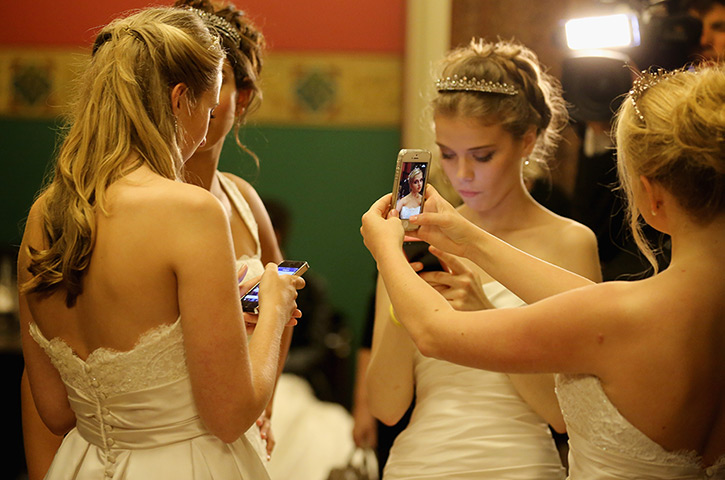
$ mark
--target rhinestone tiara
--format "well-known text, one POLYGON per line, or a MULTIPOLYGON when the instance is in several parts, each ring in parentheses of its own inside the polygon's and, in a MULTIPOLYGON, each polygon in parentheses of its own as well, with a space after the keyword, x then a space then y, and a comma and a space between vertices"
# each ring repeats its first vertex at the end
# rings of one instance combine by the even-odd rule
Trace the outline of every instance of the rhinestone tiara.
POLYGON ((640 120, 645 124, 645 119, 638 106, 637 102, 647 90, 663 80, 675 75, 678 71, 669 71, 662 69, 658 69, 655 71, 644 70, 640 72, 640 74, 634 81, 632 87, 629 92, 629 96, 635 112, 640 120))
POLYGON ((495 93, 507 95, 514 95, 518 94, 518 90, 514 86, 509 84, 489 81, 465 77, 459 78, 457 74, 452 77, 447 77, 444 79, 436 79, 435 86, 438 92, 469 91, 474 91, 488 93, 495 93))
POLYGON ((187 7, 187 9, 195 13, 205 21, 209 25, 210 25, 223 35, 232 40, 236 45, 240 45, 242 38, 234 26, 224 18, 193 7, 187 7))

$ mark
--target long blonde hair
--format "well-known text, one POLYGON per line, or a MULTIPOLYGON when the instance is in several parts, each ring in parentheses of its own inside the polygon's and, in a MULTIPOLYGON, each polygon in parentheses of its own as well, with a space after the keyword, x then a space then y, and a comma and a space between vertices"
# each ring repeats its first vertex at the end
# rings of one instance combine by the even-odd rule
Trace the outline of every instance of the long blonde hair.
POLYGON ((77 98, 70 119, 70 127, 58 153, 53 180, 44 192, 43 224, 44 246, 40 249, 29 248, 31 279, 21 287, 25 293, 51 294, 59 289, 65 289, 67 306, 71 307, 82 290, 82 277, 89 265, 95 238, 95 216, 99 210, 104 213, 106 190, 113 182, 142 165, 169 179, 178 179, 182 161, 177 136, 177 124, 171 108, 171 88, 182 82, 188 87, 193 101, 212 87, 220 71, 223 54, 217 37, 211 33, 197 15, 183 10, 170 8, 151 8, 114 21, 101 30, 94 45, 92 57, 80 80, 77 98), (138 159, 133 165, 126 162, 133 153, 138 159))
POLYGON ((619 108, 615 121, 618 172, 620 183, 628 198, 628 218, 637 244, 656 271, 657 265, 655 254, 642 232, 641 214, 634 200, 641 187, 639 177, 643 176, 659 183, 669 191, 695 222, 706 223, 725 210, 725 107, 725 66, 698 67, 693 71, 683 70, 670 74, 644 74, 634 96, 631 92, 619 108))

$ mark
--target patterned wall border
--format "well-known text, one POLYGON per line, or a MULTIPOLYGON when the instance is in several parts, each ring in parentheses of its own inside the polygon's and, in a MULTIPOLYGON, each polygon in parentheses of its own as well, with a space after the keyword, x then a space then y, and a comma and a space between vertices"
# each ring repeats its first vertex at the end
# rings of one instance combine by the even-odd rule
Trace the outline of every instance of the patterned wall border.
MULTIPOLYGON (((262 125, 339 126, 350 127, 399 127, 401 120, 401 100, 402 58, 395 55, 351 54, 326 54, 283 52, 271 52, 267 58, 263 75, 264 103, 249 121, 262 125)), ((63 106, 68 104, 73 79, 85 60, 85 54, 76 50, 40 50, 0 49, 0 114, 7 117, 48 119, 63 113, 63 106)))

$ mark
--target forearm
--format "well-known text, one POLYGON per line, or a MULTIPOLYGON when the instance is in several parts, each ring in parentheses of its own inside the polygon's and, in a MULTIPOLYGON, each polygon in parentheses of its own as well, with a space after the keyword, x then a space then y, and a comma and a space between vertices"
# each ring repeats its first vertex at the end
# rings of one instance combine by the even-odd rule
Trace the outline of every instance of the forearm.
POLYGON ((44 478, 64 437, 52 433, 42 421, 36 409, 26 374, 24 371, 21 382, 21 407, 24 447, 29 480, 40 480, 44 478))
POLYGON ((275 320, 258 322, 256 327, 249 341, 249 354, 256 401, 261 403, 262 410, 271 412, 271 404, 280 370, 280 365, 283 361, 282 354, 285 327, 280 327, 275 320))
POLYGON ((591 280, 542 260, 514 247, 509 244, 482 230, 476 241, 469 245, 466 256, 525 302, 529 304, 560 293, 592 284, 591 280))

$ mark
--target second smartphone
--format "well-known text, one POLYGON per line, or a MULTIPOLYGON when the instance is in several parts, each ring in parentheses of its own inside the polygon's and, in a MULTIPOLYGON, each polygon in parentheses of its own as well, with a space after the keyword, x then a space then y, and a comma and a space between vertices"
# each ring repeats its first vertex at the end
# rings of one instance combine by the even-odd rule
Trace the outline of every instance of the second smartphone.
POLYGON ((407 222, 411 216, 421 213, 424 201, 425 189, 428 180, 431 155, 430 151, 419 149, 401 149, 398 155, 396 166, 391 207, 397 210, 400 218, 406 231, 416 230, 418 227, 407 222))
MULTIPOLYGON (((257 314, 259 313, 259 282, 253 286, 241 299, 243 311, 245 312, 257 314)), ((299 261, 283 260, 278 266, 278 273, 281 275, 295 275, 300 276, 308 270, 309 266, 306 261, 299 261)))

